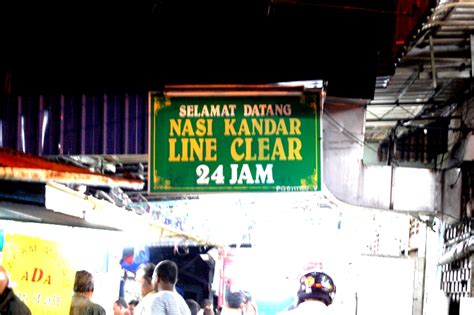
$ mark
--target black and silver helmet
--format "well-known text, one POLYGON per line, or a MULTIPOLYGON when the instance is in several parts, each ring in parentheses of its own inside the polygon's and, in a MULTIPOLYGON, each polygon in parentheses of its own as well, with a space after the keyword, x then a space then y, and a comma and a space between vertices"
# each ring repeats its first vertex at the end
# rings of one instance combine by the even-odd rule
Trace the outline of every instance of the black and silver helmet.
POLYGON ((336 287, 331 277, 325 273, 321 271, 310 271, 300 277, 300 286, 298 292, 298 302, 300 303, 306 299, 310 298, 317 299, 323 301, 326 305, 330 305, 333 301, 336 291, 336 287))

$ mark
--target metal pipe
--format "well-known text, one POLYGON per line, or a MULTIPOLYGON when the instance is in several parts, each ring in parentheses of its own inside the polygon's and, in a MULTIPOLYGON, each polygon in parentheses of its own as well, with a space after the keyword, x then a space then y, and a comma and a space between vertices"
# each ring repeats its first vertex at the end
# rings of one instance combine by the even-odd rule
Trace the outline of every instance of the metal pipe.
MULTIPOLYGON (((436 27, 441 26, 446 21, 440 21, 436 19, 446 19, 448 14, 453 10, 454 10, 458 7, 463 7, 474 8, 474 2, 460 2, 452 3, 453 2, 441 5, 440 5, 435 8, 427 23, 420 30, 426 32, 416 41, 412 47, 416 47, 424 41, 429 32, 428 32, 436 27)), ((464 26, 460 23, 452 23, 448 25, 464 26)), ((473 21, 467 20, 469 24, 468 29, 473 21)))
MULTIPOLYGON (((437 120, 441 118, 442 117, 415 117, 411 118, 403 117, 395 117, 394 118, 390 118, 370 119, 366 119, 366 122, 371 122, 390 121, 413 121, 432 120, 437 120)), ((452 116, 448 118, 451 119, 460 119, 463 117, 457 116, 452 116)))
POLYGON ((428 234, 428 227, 425 222, 424 230, 425 228, 424 247, 423 267, 422 292, 421 307, 421 314, 424 314, 425 300, 425 296, 426 276, 426 268, 427 256, 427 252, 428 240, 427 242, 428 234))
POLYGON ((387 102, 383 101, 383 99, 378 100, 380 101, 374 100, 376 101, 371 101, 367 106, 367 107, 380 106, 398 106, 396 105, 403 106, 414 106, 433 105, 441 105, 445 104, 445 102, 439 101, 432 101, 412 102, 405 101, 401 102, 387 102))
POLYGON ((473 45, 474 38, 474 34, 470 34, 470 42, 471 60, 471 78, 473 78, 474 76, 474 43, 473 45))
POLYGON ((443 27, 444 26, 454 26, 457 28, 461 29, 466 28, 470 28, 474 27, 474 22, 471 20, 457 20, 453 21, 433 21, 428 23, 423 26, 423 29, 428 29, 433 28, 439 26, 443 27))
MULTIPOLYGON (((449 3, 441 4, 435 8, 432 16, 438 15, 442 13, 441 11, 449 11, 457 7, 467 7, 474 8, 474 3, 472 2, 451 2, 449 3)), ((446 13, 447 12, 443 13, 446 14, 446 13)))
POLYGON ((458 243, 452 247, 441 256, 438 261, 438 265, 442 265, 450 263, 454 261, 459 260, 466 257, 472 253, 474 252, 474 236, 471 236, 469 239, 462 241, 458 243))
POLYGON ((431 34, 429 37, 430 54, 431 60, 431 69, 433 85, 433 89, 436 89, 437 87, 437 81, 436 68, 434 56, 434 52, 433 39, 431 34))

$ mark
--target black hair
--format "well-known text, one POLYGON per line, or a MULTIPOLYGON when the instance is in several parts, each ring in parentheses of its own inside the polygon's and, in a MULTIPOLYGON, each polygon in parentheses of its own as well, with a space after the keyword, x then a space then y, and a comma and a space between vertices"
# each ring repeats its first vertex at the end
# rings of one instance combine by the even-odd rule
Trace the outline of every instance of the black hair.
POLYGON ((208 299, 203 299, 200 304, 201 308, 204 308, 208 305, 212 305, 212 302, 208 299))
POLYGON ((120 298, 113 303, 115 303, 119 306, 121 306, 123 308, 128 308, 128 304, 127 303, 123 298, 120 298))
POLYGON ((155 265, 155 264, 148 262, 150 263, 143 263, 139 265, 137 269, 137 274, 138 272, 139 271, 143 271, 143 278, 151 285, 153 274, 156 266, 155 265))
POLYGON ((128 304, 131 305, 137 306, 139 302, 138 300, 133 299, 129 301, 128 304))
POLYGON ((159 262, 155 268, 154 273, 154 275, 158 277, 163 281, 174 285, 177 281, 178 273, 178 267, 176 263, 170 260, 164 260, 160 262, 159 262))
POLYGON ((244 298, 243 294, 239 291, 235 291, 237 292, 230 292, 226 297, 226 301, 229 307, 232 308, 240 308, 242 303, 244 302, 244 298))

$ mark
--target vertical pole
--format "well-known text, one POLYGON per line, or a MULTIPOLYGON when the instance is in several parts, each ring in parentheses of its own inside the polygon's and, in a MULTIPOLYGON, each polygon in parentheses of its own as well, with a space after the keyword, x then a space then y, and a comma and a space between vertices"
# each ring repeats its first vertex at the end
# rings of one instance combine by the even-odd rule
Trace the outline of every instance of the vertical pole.
POLYGON ((470 77, 473 78, 474 76, 474 43, 473 45, 474 37, 474 33, 471 33, 470 35, 470 39, 471 57, 471 72, 470 77))
POLYGON ((425 233, 424 238, 424 248, 423 267, 423 277, 422 281, 421 308, 421 313, 422 315, 424 314, 425 294, 426 273, 426 269, 427 251, 427 244, 428 244, 427 240, 428 234, 428 229, 426 221, 424 224, 425 233))
POLYGON ((358 315, 358 296, 356 291, 355 294, 355 315, 358 315))
POLYGON ((59 155, 63 155, 64 151, 64 131, 65 107, 65 99, 64 95, 61 95, 60 100, 60 137, 59 141, 58 148, 59 155))
POLYGON ((86 105, 86 96, 87 95, 83 94, 81 100, 82 105, 81 108, 81 128, 80 133, 81 131, 81 141, 80 139, 81 145, 81 153, 82 155, 86 154, 86 139, 87 125, 86 114, 87 116, 86 105))
POLYGON ((107 131, 108 133, 107 127, 107 123, 108 107, 107 109, 108 95, 106 94, 104 94, 103 107, 103 124, 102 128, 103 132, 103 145, 102 154, 107 154, 107 144, 108 146, 107 139, 107 131))
POLYGON ((474 269, 473 271, 474 263, 474 254, 471 254, 467 260, 468 265, 467 268, 467 273, 468 271, 467 278, 468 278, 467 283, 467 288, 469 296, 470 297, 472 298, 474 293, 474 280, 473 282, 474 276, 474 269))
POLYGON ((130 106, 129 101, 130 103, 129 96, 130 98, 129 93, 125 94, 125 99, 124 118, 124 153, 126 154, 130 154, 129 145, 129 138, 130 120, 129 122, 130 116, 129 112, 130 110, 130 106))
POLYGON ((46 126, 44 126, 44 96, 40 94, 39 99, 39 106, 38 115, 37 120, 38 118, 37 137, 37 154, 41 155, 43 154, 43 150, 45 130, 46 126))
POLYGON ((24 134, 22 128, 23 128, 22 117, 23 113, 22 112, 22 100, 23 100, 21 96, 18 96, 17 111, 17 130, 16 135, 17 133, 17 138, 16 149, 22 151, 24 151, 24 146, 23 142, 24 138, 24 134))
POLYGON ((430 53, 431 65, 432 83, 433 89, 436 89, 437 87, 437 77, 435 61, 434 54, 434 50, 433 39, 431 35, 429 37, 430 53))

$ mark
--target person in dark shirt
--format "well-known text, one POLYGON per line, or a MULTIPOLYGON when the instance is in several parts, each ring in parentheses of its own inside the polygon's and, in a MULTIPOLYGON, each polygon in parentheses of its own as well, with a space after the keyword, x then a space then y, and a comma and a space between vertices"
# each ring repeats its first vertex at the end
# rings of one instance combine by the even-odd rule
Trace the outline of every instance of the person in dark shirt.
POLYGON ((18 298, 13 291, 6 269, 0 265, 0 314, 5 315, 31 315, 31 312, 27 305, 18 298))
POLYGON ((94 290, 94 285, 93 278, 92 274, 85 270, 81 270, 76 272, 75 280, 74 285, 74 296, 73 294, 70 310, 70 315, 106 315, 106 312, 104 308, 98 304, 92 302, 90 298, 91 298, 94 290))

